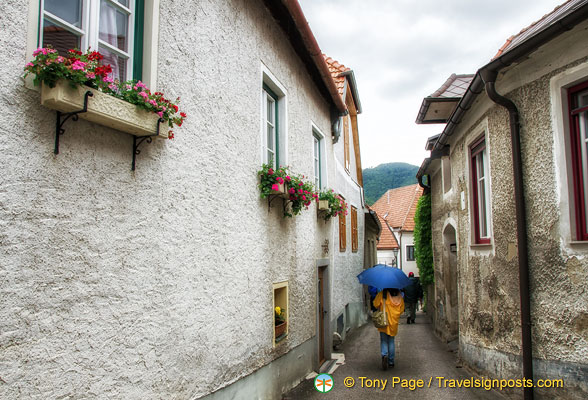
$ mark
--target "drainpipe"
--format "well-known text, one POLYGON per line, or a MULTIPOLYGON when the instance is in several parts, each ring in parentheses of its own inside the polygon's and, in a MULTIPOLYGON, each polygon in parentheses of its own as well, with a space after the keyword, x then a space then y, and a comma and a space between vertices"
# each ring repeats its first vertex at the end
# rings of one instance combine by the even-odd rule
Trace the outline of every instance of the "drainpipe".
MULTIPOLYGON (((510 123, 512 153, 514 188, 516 213, 519 268, 519 276, 521 319, 523 361, 523 378, 528 379, 533 379, 531 319, 530 304, 529 275, 526 211, 524 196, 524 192, 520 136, 519 112, 515 104, 509 99, 496 92, 495 83, 498 71, 481 69, 481 77, 485 84, 486 93, 493 102, 507 109, 509 113, 510 123)), ((524 400, 533 400, 533 387, 524 387, 524 400)))

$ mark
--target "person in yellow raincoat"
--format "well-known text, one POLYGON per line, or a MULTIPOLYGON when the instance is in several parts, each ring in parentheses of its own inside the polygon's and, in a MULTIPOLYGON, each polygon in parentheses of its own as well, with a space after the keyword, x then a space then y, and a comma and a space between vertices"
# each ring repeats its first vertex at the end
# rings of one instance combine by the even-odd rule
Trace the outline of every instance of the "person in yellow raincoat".
POLYGON ((394 367, 395 345, 394 340, 397 333, 400 315, 404 312, 404 302, 399 290, 387 288, 377 294, 373 301, 373 305, 380 310, 383 311, 383 298, 386 294, 386 313, 388 324, 385 328, 378 328, 380 335, 382 362, 382 367, 385 371, 389 367, 394 367))

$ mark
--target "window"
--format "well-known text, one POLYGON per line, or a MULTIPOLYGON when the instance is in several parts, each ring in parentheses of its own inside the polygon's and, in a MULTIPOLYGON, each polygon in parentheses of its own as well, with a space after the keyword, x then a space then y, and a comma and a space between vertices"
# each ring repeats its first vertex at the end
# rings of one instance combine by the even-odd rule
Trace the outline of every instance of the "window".
POLYGON ((347 172, 351 171, 350 170, 350 150, 349 135, 350 131, 349 126, 349 116, 347 115, 343 117, 344 135, 344 166, 347 172))
POLYGON ((474 238, 475 244, 490 244, 489 221, 488 159, 484 136, 473 143, 470 147, 471 175, 474 238))
POLYGON ((275 167, 280 166, 279 153, 279 140, 278 111, 278 97, 265 83, 263 86, 264 108, 265 130, 265 161, 275 167))
POLYGON ((339 248, 340 252, 342 252, 346 251, 346 217, 345 213, 341 213, 340 215, 339 213, 339 248))
POLYGON ((357 216, 357 210, 355 207, 351 206, 351 230, 352 248, 352 252, 357 252, 358 250, 358 230, 357 223, 358 225, 357 216))
POLYGON ((289 329, 288 322, 289 316, 288 280, 283 282, 273 284, 273 305, 272 312, 274 315, 274 339, 273 344, 274 346, 287 336, 289 329), (277 314, 277 307, 279 307, 280 315, 277 314))
POLYGON ((577 240, 588 240, 588 176, 585 175, 588 170, 588 81, 580 84, 569 89, 568 94, 568 105, 570 121, 570 141, 574 194, 575 214, 576 236, 577 240))
POLYGON ((414 246, 412 245, 407 245, 406 248, 406 260, 409 261, 415 261, 414 246))
POLYGON ((321 146, 322 148, 321 137, 317 133, 313 131, 313 154, 314 184, 316 189, 319 190, 322 188, 322 162, 323 164, 322 155, 322 151, 321 146))
POLYGON ((112 65, 113 77, 122 81, 130 79, 142 79, 142 64, 144 13, 144 0, 41 0, 40 28, 38 42, 44 47, 50 45, 61 53, 65 53, 68 49, 77 48, 84 51, 89 48, 96 49, 104 55, 103 63, 112 65))

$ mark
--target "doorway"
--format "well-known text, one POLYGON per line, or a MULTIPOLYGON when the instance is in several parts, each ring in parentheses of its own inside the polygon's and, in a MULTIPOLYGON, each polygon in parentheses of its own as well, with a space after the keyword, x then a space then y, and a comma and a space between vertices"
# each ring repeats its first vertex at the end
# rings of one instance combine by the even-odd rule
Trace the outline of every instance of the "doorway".
POLYGON ((326 298, 325 291, 326 284, 325 283, 325 273, 326 267, 319 267, 318 272, 318 337, 319 359, 319 366, 326 360, 325 353, 325 319, 327 313, 325 303, 326 298))
POLYGON ((458 270, 457 237, 455 228, 449 223, 443 231, 443 275, 444 297, 443 301, 445 308, 445 314, 447 327, 446 340, 453 340, 459 336, 459 313, 458 280, 458 270))

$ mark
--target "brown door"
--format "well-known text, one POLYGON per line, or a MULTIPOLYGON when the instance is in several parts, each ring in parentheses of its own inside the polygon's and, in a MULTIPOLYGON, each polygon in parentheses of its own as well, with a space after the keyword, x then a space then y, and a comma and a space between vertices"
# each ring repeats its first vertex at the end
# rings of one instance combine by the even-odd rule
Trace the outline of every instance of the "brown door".
POLYGON ((325 360, 324 342, 324 338, 325 328, 324 321, 326 314, 324 303, 324 271, 325 267, 321 267, 318 271, 318 285, 319 313, 318 317, 319 329, 319 364, 322 364, 325 360))

